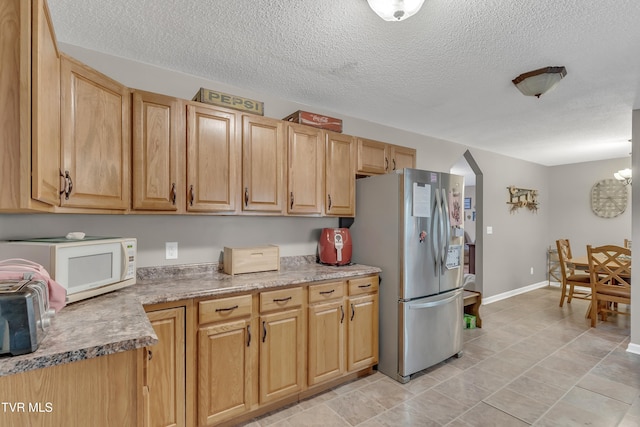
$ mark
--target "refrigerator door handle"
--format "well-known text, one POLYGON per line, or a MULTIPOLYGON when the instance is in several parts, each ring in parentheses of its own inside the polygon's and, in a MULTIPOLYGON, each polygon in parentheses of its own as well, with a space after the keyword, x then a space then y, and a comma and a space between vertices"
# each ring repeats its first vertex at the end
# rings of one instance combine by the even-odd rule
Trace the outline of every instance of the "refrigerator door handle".
POLYGON ((441 269, 443 275, 445 273, 446 265, 446 259, 448 254, 449 248, 449 244, 451 237, 451 226, 447 196, 446 189, 442 188, 442 204, 444 212, 443 219, 442 217, 444 227, 443 238, 443 251, 441 269))
POLYGON ((439 267, 438 265, 440 256, 439 250, 438 235, 440 221, 439 214, 439 194, 437 191, 435 194, 435 204, 433 210, 432 227, 431 240, 433 252, 434 265, 434 269, 437 271, 439 267))
POLYGON ((457 298, 459 294, 458 291, 451 296, 445 299, 432 302, 423 303, 417 304, 409 304, 408 308, 411 310, 414 309, 420 309, 434 307, 447 304, 457 298))
POLYGON ((444 193, 440 193, 439 191, 436 191, 438 202, 439 216, 438 214, 439 232, 439 237, 438 235, 439 243, 438 251, 439 261, 439 268, 443 274, 444 272, 446 257, 445 247, 446 243, 444 233, 445 235, 445 224, 444 209, 443 207, 446 201, 443 197, 444 197, 444 193), (439 195, 442 194, 442 196, 439 195))

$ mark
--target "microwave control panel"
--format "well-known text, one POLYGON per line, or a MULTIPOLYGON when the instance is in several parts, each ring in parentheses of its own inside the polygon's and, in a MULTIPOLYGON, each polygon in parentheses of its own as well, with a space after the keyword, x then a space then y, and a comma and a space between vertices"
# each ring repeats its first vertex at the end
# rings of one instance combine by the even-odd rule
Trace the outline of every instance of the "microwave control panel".
POLYGON ((125 250, 125 254, 127 261, 125 280, 126 279, 136 278, 136 249, 137 241, 134 239, 128 239, 123 242, 123 245, 125 250))

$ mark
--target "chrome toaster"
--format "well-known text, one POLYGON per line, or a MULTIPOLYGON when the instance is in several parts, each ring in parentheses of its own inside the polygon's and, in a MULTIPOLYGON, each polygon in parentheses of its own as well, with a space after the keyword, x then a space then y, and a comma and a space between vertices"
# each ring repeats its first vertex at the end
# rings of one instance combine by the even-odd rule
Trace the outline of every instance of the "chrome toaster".
POLYGON ((45 337, 55 311, 49 308, 49 299, 47 283, 41 280, 34 280, 28 279, 22 280, 11 279, 7 280, 0 280, 0 354, 19 355, 35 351, 45 337))

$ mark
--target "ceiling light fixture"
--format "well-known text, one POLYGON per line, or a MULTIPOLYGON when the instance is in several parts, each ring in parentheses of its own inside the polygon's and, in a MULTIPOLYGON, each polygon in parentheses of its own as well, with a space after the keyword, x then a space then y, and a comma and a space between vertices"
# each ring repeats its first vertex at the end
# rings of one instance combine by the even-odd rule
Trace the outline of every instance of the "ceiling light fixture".
POLYGON ((628 185, 632 183, 632 171, 629 167, 625 169, 619 170, 618 172, 614 173, 614 178, 621 182, 625 185, 628 185))
POLYGON ((419 11, 425 0, 366 0, 373 11, 386 21, 400 21, 410 17, 419 11))
POLYGON ((514 79, 512 81, 520 91, 523 94, 527 96, 534 96, 538 97, 554 88, 561 79, 566 76, 567 72, 565 66, 555 66, 551 67, 547 67, 525 73, 520 75, 514 79))

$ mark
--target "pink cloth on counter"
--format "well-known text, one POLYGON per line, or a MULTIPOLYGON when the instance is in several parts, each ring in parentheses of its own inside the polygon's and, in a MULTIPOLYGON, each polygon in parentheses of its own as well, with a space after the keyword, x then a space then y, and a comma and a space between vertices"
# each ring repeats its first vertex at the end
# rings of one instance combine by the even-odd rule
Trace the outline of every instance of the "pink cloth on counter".
POLYGON ((14 258, 0 261, 0 279, 16 279, 21 280, 25 278, 25 274, 32 274, 32 279, 41 280, 47 284, 49 296, 49 307, 55 310, 56 313, 66 305, 66 289, 61 285, 51 278, 49 274, 44 267, 34 262, 24 259, 14 258))

